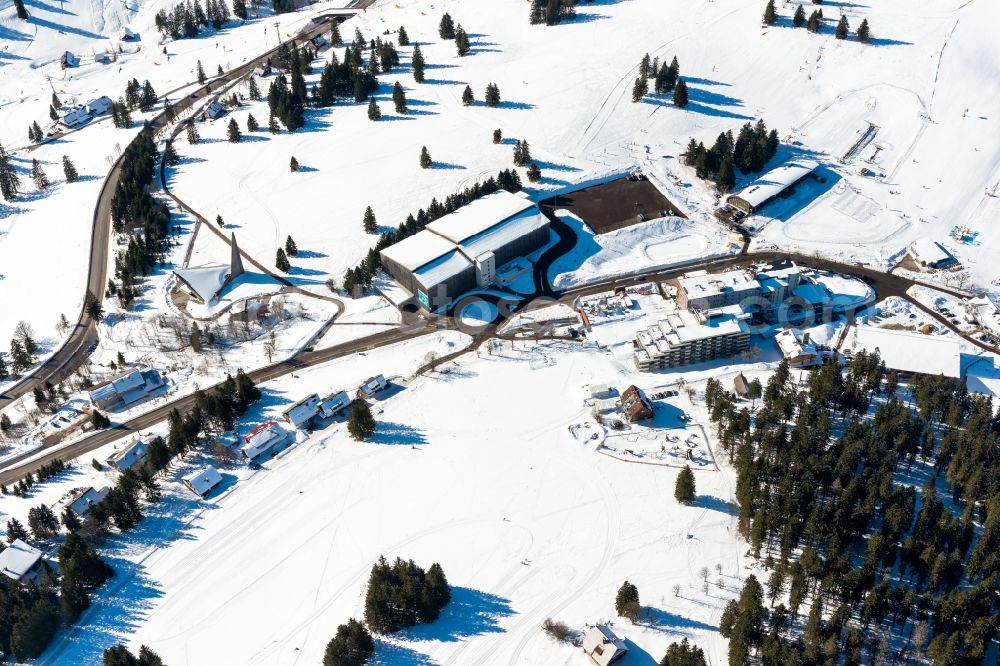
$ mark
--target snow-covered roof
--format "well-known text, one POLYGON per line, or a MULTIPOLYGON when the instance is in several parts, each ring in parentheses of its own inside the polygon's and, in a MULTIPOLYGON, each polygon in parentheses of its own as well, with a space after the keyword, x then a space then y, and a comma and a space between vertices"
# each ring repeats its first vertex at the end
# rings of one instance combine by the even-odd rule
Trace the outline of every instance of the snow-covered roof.
POLYGON ((548 221, 530 202, 526 202, 531 207, 507 219, 463 240, 460 245, 467 256, 477 258, 485 254, 490 253, 546 225, 548 221))
POLYGON ((187 487, 197 494, 203 496, 222 481, 221 476, 217 470, 213 467, 206 467, 183 477, 183 481, 187 487))
POLYGON ((927 335, 914 332, 888 329, 865 325, 858 325, 850 341, 850 349, 855 352, 863 349, 869 352, 878 351, 887 368, 899 371, 958 378, 960 374, 960 347, 958 339, 952 337, 927 335))
POLYGON ((951 260, 952 256, 936 242, 928 238, 919 238, 912 243, 910 247, 910 251, 918 261, 931 265, 936 265, 951 260))
POLYGON ((91 487, 82 489, 76 493, 72 500, 68 505, 69 509, 78 515, 82 516, 87 514, 92 506, 105 498, 109 492, 109 488, 103 487, 97 489, 91 487))
POLYGON ((755 292, 759 290, 760 286, 758 282, 744 270, 734 270, 717 273, 709 273, 703 270, 699 270, 685 275, 678 279, 679 286, 683 289, 689 298, 701 298, 728 292, 755 292))
MULTIPOLYGON (((471 238, 530 208, 534 208, 534 204, 527 198, 502 190, 498 191, 478 199, 428 224, 427 229, 457 244, 464 244, 471 238)), ((476 257, 479 252, 471 255, 476 257)))
POLYGON ((174 270, 174 274, 189 286, 201 300, 207 304, 218 294, 225 285, 231 270, 230 265, 220 264, 174 270))
POLYGON ((626 645, 611 629, 604 625, 595 625, 586 632, 583 642, 583 651, 596 663, 600 666, 606 666, 620 659, 628 650, 626 645))
POLYGON ((450 251, 444 255, 420 267, 413 274, 425 285, 434 285, 443 282, 449 278, 460 273, 474 265, 458 249, 450 251))
POLYGON ((818 356, 816 346, 812 343, 799 337, 795 332, 790 329, 784 329, 778 333, 775 337, 776 342, 783 355, 787 360, 801 362, 818 361, 818 356))
POLYGON ((295 425, 303 423, 311 418, 316 414, 320 401, 318 394, 311 394, 292 405, 283 412, 283 416, 291 423, 295 425))
POLYGON ((42 555, 41 551, 31 546, 19 539, 17 539, 0 553, 0 569, 7 576, 16 581, 20 580, 36 566, 42 555))
POLYGON ((787 162, 773 169, 751 183, 745 188, 734 196, 746 202, 755 209, 813 171, 819 166, 818 162, 811 160, 801 159, 787 162))
POLYGON ((123 470, 129 468, 145 459, 148 449, 147 444, 141 440, 137 440, 121 451, 114 454, 108 459, 108 462, 119 469, 123 470))
POLYGON ((454 244, 430 231, 424 230, 408 237, 381 251, 383 255, 408 270, 415 271, 423 266, 440 258, 455 249, 454 244))

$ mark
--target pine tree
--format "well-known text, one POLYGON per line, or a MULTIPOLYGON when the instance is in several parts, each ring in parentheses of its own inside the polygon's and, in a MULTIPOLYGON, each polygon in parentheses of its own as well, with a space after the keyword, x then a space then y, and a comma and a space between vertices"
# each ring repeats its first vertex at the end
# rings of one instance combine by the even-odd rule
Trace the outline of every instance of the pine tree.
POLYGON ((259 125, 252 113, 248 115, 246 123, 248 132, 254 132, 259 129, 259 125))
POLYGON ((690 645, 686 637, 679 643, 674 642, 670 644, 665 655, 659 663, 659 666, 707 666, 706 660, 703 650, 699 647, 694 645, 690 645))
POLYGON ((464 57, 470 50, 470 42, 467 34, 460 24, 459 24, 456 31, 455 41, 459 57, 464 57))
POLYGON ((835 34, 836 39, 842 40, 846 39, 849 33, 849 23, 846 15, 842 15, 838 23, 835 34))
MULTIPOLYGON (((248 15, 247 6, 245 0, 233 0, 232 5, 232 14, 243 21, 247 21, 248 15)), ((336 20, 333 24, 336 25, 336 20)))
POLYGON ((369 120, 374 121, 380 120, 381 116, 381 110, 374 97, 373 96, 369 98, 368 110, 367 113, 369 120))
POLYGON ((53 90, 51 101, 51 105, 57 110, 61 108, 62 104, 56 92, 53 90))
POLYGON ((152 86, 148 80, 145 79, 139 101, 139 107, 142 112, 148 112, 153 109, 157 101, 157 96, 152 86))
POLYGON ((806 21, 805 13, 803 8, 801 4, 798 4, 794 13, 792 21, 794 27, 801 27, 806 21))
POLYGON ((297 246, 292 237, 289 234, 286 239, 285 248, 286 255, 294 257, 298 254, 298 250, 297 246))
POLYGON ((56 122, 59 118, 58 114, 55 109, 52 105, 50 105, 49 110, 49 115, 51 120, 56 122))
POLYGON ((500 144, 502 141, 502 133, 501 129, 495 129, 492 136, 494 144, 500 144))
POLYGON ((231 143, 237 143, 241 140, 242 136, 235 118, 231 118, 228 124, 227 135, 228 141, 231 143))
POLYGON ((101 303, 89 289, 86 293, 84 304, 84 312, 94 321, 99 322, 103 319, 104 313, 101 303))
POLYGON ((439 34, 441 39, 450 40, 455 39, 456 35, 453 21, 449 14, 445 13, 442 17, 439 26, 439 34))
POLYGON ((635 81, 633 86, 632 97, 633 104, 641 101, 648 91, 648 83, 646 78, 640 76, 635 81))
POLYGON ((496 107, 500 105, 500 92, 497 84, 491 82, 486 87, 484 99, 485 105, 488 107, 496 107))
POLYGON ((276 254, 276 261, 275 265, 278 270, 286 273, 290 271, 291 267, 290 263, 283 249, 278 247, 276 254))
POLYGON ((206 76, 201 62, 199 59, 196 66, 197 78, 198 84, 204 84, 206 80, 206 76))
MULTIPOLYGON (((276 134, 280 131, 276 120, 272 112, 269 116, 268 125, 268 132, 272 134, 276 134)), ((297 170, 296 168, 292 170, 297 170)))
POLYGON ((32 128, 35 138, 35 142, 41 142, 44 138, 44 134, 42 130, 37 121, 32 121, 32 128))
POLYGON ((200 136, 193 120, 188 120, 186 127, 186 134, 187 140, 190 145, 197 145, 200 141, 200 136))
POLYGON ((528 165, 533 161, 530 152, 530 146, 526 140, 519 140, 515 145, 513 156, 514 165, 523 167, 528 165))
POLYGON ((677 82, 673 95, 673 101, 676 106, 682 108, 686 107, 688 103, 688 93, 687 86, 684 80, 680 78, 677 82))
POLYGON ((339 625, 334 636, 327 645, 324 656, 323 666, 363 666, 374 651, 374 643, 370 634, 363 624, 351 617, 346 624, 339 625))
POLYGON ((248 85, 248 96, 251 101, 258 101, 261 99, 261 95, 260 90, 256 81, 256 77, 251 74, 248 85))
POLYGON ((768 26, 773 26, 776 21, 776 10, 774 0, 768 0, 763 17, 762 24, 768 26))
POLYGON ((425 79, 424 73, 425 63, 419 44, 414 47, 414 49, 411 62, 414 80, 418 83, 423 83, 425 79))
POLYGON ((810 15, 807 22, 806 26, 808 31, 814 33, 819 32, 821 26, 819 12, 814 10, 810 15))
POLYGON ((530 4, 529 17, 530 24, 535 25, 544 23, 544 15, 541 3, 541 0, 531 0, 530 4))
POLYGON ((37 190, 45 190, 49 185, 49 181, 38 160, 33 158, 32 163, 31 175, 37 190))
POLYGON ((426 147, 427 146, 423 146, 420 153, 420 166, 425 169, 433 167, 433 162, 431 157, 426 147))
POLYGON ((110 420, 106 415, 95 409, 91 415, 91 425, 96 429, 103 429, 108 428, 111 424, 110 420))
POLYGON ((15 518, 10 518, 7 523, 6 528, 6 538, 9 544, 18 539, 23 541, 28 539, 27 531, 21 523, 15 518))
POLYGON ((530 166, 527 171, 527 176, 530 182, 536 183, 540 181, 542 176, 541 171, 536 162, 532 162, 530 166))
POLYGON ((220 228, 224 228, 225 226, 224 220, 221 215, 222 214, 217 214, 216 219, 216 223, 220 228))
POLYGON ((8 156, 3 148, 2 144, 0 144, 0 193, 6 201, 10 201, 14 199, 19 191, 20 183, 20 177, 10 163, 8 156))
POLYGON ((675 486, 675 499, 682 504, 691 504, 696 497, 695 480, 692 470, 687 464, 678 475, 675 486))
POLYGON ((377 229, 377 223, 376 218, 371 206, 367 206, 364 213, 363 220, 363 226, 365 233, 372 234, 376 233, 377 229))
POLYGON ((473 92, 471 86, 467 85, 463 92, 462 97, 462 101, 465 106, 473 106, 475 101, 473 92))
POLYGON ((364 400, 357 399, 352 402, 349 410, 348 423, 348 431, 351 437, 357 441, 365 441, 376 433, 376 423, 368 405, 364 400))
POLYGON ((617 614, 623 617, 627 617, 633 621, 637 618, 639 608, 639 593, 635 585, 626 580, 619 589, 616 595, 615 604, 615 609, 617 614))
POLYGON ((400 46, 409 46, 410 43, 408 35, 404 27, 400 26, 397 37, 397 41, 400 46))
POLYGON ((719 193, 726 193, 732 190, 735 183, 735 175, 731 156, 727 153, 723 158, 719 168, 716 174, 716 188, 719 193))
POLYGON ((297 160, 293 155, 290 160, 290 170, 293 172, 297 172, 299 169, 299 164, 297 160))
POLYGON ((392 96, 395 109, 397 113, 404 114, 407 112, 407 105, 405 93, 400 83, 397 81, 394 83, 392 96))
POLYGON ((862 43, 868 43, 871 38, 870 31, 867 19, 863 19, 856 33, 858 41, 862 43))
POLYGON ((24 5, 23 0, 14 0, 14 4, 16 9, 16 14, 19 19, 24 20, 28 20, 29 16, 24 5))
POLYGON ((224 70, 222 69, 221 64, 217 66, 217 71, 216 75, 219 76, 223 76, 224 74, 224 70))
POLYGON ((649 78, 650 74, 651 60, 650 56, 647 52, 643 57, 640 63, 639 68, 639 78, 645 79, 649 78))
POLYGON ((62 164, 65 178, 67 183, 75 183, 79 178, 78 172, 70 159, 65 154, 62 158, 62 164))
POLYGON ((68 531, 74 532, 80 528, 82 524, 81 522, 74 512, 68 507, 66 507, 61 517, 61 521, 68 531))

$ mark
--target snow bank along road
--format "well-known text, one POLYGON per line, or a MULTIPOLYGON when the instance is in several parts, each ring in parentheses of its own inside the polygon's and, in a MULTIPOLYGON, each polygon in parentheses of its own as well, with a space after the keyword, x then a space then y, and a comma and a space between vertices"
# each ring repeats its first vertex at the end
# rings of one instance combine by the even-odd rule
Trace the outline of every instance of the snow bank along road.
MULTIPOLYGON (((98 341, 97 325, 81 310, 73 331, 61 347, 31 374, 0 395, 0 410, 12 401, 49 381, 56 383, 79 367, 90 354, 91 346, 98 341)), ((88 272, 87 289, 102 301, 106 283, 111 230, 111 203, 120 176, 121 158, 119 156, 106 178, 95 206, 88 272)), ((212 80, 174 104, 175 112, 180 113, 219 89, 252 72, 255 67, 277 53, 276 47, 212 80)), ((315 26, 284 42, 289 45, 300 44, 328 30, 330 22, 352 16, 356 9, 364 9, 376 0, 357 0, 350 4, 348 10, 333 12, 317 17, 315 26)), ((162 112, 150 122, 154 132, 163 128, 169 123, 162 112)))

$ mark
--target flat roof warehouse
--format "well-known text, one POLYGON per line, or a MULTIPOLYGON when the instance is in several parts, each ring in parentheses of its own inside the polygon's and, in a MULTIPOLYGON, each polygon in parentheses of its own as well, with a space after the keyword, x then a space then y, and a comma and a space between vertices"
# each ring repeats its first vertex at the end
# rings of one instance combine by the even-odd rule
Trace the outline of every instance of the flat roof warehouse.
POLYGON ((549 223, 534 203, 524 196, 500 190, 477 200, 428 224, 425 229, 381 251, 383 266, 396 281, 429 308, 446 304, 459 294, 479 286, 484 288, 494 280, 496 267, 531 252, 549 241, 549 223))

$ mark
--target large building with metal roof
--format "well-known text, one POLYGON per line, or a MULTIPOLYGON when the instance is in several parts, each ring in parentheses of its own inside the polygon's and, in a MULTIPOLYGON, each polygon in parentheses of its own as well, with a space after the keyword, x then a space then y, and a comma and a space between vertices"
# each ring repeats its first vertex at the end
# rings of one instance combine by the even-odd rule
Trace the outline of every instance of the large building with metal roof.
POLYGON ((549 222, 534 203, 524 196, 500 190, 477 200, 427 225, 425 229, 381 251, 382 265, 393 278, 425 307, 432 309, 445 305, 463 293, 476 288, 485 288, 495 281, 497 268, 519 257, 529 254, 546 244, 549 239, 549 222))
POLYGON ((787 162, 773 169, 751 183, 741 191, 727 198, 727 204, 751 216, 765 204, 791 187, 813 172, 819 165, 815 160, 799 159, 787 162))

